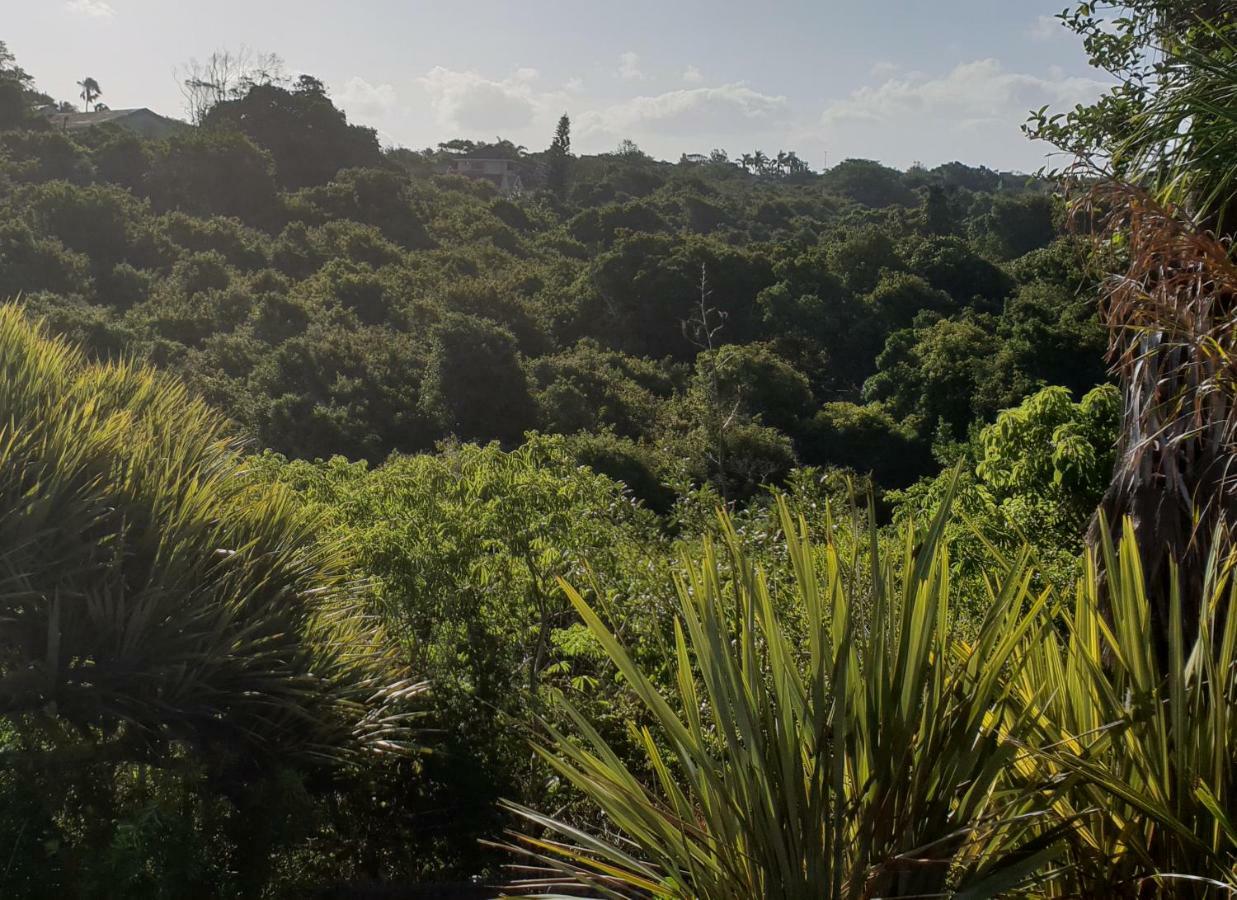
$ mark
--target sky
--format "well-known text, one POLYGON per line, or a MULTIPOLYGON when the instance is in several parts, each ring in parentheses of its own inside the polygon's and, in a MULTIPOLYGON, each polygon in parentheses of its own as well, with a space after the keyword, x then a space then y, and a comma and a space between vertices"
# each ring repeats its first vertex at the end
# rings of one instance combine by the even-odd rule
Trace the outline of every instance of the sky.
POLYGON ((548 145, 559 115, 569 113, 575 153, 605 152, 629 138, 654 157, 676 160, 683 153, 793 150, 817 169, 857 156, 900 167, 954 161, 1030 172, 1045 164, 1048 147, 1028 141, 1019 130, 1029 111, 1047 105, 1063 110, 1096 97, 1106 87, 1102 75, 1089 68, 1078 40, 1052 19, 1063 0, 765 0, 761 3, 720 0, 307 0, 0 0, 0 36, 42 90, 60 99, 77 99, 76 81, 92 76, 112 109, 144 106, 177 118, 185 115, 177 77, 187 61, 224 49, 277 53, 291 75, 309 73, 323 80, 351 121, 376 128, 385 144, 421 149, 455 137, 491 140, 498 135, 537 150, 548 145))

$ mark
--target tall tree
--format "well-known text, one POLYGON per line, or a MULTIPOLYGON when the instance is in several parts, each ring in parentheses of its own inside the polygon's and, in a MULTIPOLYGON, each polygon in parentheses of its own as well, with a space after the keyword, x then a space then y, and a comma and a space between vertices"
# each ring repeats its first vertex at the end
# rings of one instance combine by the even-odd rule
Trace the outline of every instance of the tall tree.
POLYGON ((98 82, 92 77, 87 77, 77 83, 81 90, 80 96, 85 103, 87 113, 91 110, 92 104, 94 104, 97 98, 101 96, 102 92, 98 82))
POLYGON ((1213 577, 1213 554, 1231 551, 1237 519, 1237 480, 1233 473, 1237 434, 1233 323, 1237 280, 1230 240, 1215 237, 1229 227, 1237 196, 1232 160, 1237 141, 1237 71, 1233 51, 1235 16, 1231 2, 1129 0, 1081 5, 1077 13, 1063 16, 1065 24, 1083 37, 1093 63, 1115 75, 1118 85, 1092 107, 1081 106, 1064 116, 1035 115, 1027 130, 1074 154, 1085 182, 1083 211, 1102 219, 1101 252, 1120 242, 1122 258, 1102 297, 1102 316, 1110 332, 1109 359, 1123 389, 1124 411, 1115 472, 1087 539, 1093 549, 1105 546, 1104 520, 1115 528, 1127 522, 1142 552, 1151 600, 1151 633, 1162 652, 1169 650, 1176 621, 1193 632, 1202 612, 1196 603, 1213 577), (1178 587, 1185 604, 1172 610, 1168 599, 1178 587), (1110 26, 1105 18, 1115 9, 1124 14, 1110 26))
POLYGON ((30 107, 33 92, 31 88, 33 78, 17 64, 15 57, 4 42, 0 40, 0 129, 12 127, 21 123, 27 115, 30 107))
POLYGON ((15 55, 10 51, 5 41, 0 41, 0 78, 12 80, 27 86, 32 80, 31 76, 27 73, 17 64, 15 55))
POLYGON ((381 146, 373 129, 350 124, 345 114, 331 102, 321 81, 303 74, 290 90, 275 84, 253 84, 238 97, 215 104, 200 122, 207 130, 240 132, 270 154, 274 161, 277 180, 287 190, 327 183, 340 169, 378 167, 382 164, 381 146))
POLYGON ((570 119, 565 112, 559 119, 553 139, 548 151, 548 174, 547 179, 550 189, 561 198, 565 194, 570 160, 570 119))
POLYGON ((217 104, 242 97, 254 86, 286 84, 283 60, 275 54, 253 52, 242 46, 241 51, 218 50, 203 62, 193 59, 177 72, 188 115, 194 124, 201 124, 206 114, 217 104))

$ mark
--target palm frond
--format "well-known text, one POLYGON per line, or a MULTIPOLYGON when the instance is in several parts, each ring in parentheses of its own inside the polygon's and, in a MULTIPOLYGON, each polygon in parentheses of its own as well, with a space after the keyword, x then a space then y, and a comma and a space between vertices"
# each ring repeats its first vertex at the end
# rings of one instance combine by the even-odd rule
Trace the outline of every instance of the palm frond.
POLYGON ((407 744, 408 722, 402 711, 420 688, 403 672, 378 624, 364 615, 348 577, 343 549, 320 541, 316 522, 300 510, 286 491, 254 480, 221 417, 193 398, 176 381, 129 363, 89 364, 75 351, 26 320, 19 306, 0 306, 0 714, 57 727, 67 725, 94 741, 120 741, 140 756, 176 741, 262 756, 339 759, 359 752, 393 750, 407 744))

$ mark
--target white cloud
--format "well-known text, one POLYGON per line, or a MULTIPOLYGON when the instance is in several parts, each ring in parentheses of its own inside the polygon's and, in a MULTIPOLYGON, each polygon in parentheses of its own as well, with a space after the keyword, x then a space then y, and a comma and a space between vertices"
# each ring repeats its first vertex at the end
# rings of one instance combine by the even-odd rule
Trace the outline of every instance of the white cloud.
POLYGON ((824 113, 823 121, 827 125, 848 121, 890 122, 917 115, 942 116, 956 122, 960 120, 979 122, 1007 119, 1011 115, 1023 118, 1029 110, 1045 104, 1072 104, 1091 99, 1104 88, 1104 84, 1090 78, 1074 77, 1042 78, 1027 74, 1007 72, 996 59, 984 59, 958 65, 944 77, 930 78, 918 73, 892 78, 877 87, 863 86, 844 100, 831 104, 824 113))
POLYGON ((65 8, 72 13, 98 19, 109 18, 113 17, 116 13, 115 9, 105 0, 69 0, 65 4, 65 8))
POLYGON ((584 87, 584 81, 578 77, 572 77, 565 83, 564 88, 568 93, 575 94, 583 93, 584 87))
POLYGON ((638 54, 633 51, 626 51, 619 56, 620 64, 617 72, 618 76, 624 80, 642 80, 647 76, 639 69, 640 58, 638 54))
POLYGON ((1040 42, 1050 41, 1067 35, 1061 20, 1054 16, 1040 15, 1031 26, 1028 33, 1033 40, 1040 42))
POLYGON ((899 67, 894 63, 887 61, 881 61, 874 64, 869 72, 873 78, 884 79, 892 77, 899 71, 899 67))
POLYGON ((699 68, 693 65, 689 65, 685 70, 682 76, 684 82, 691 84, 697 84, 703 82, 703 76, 699 68))
POLYGON ((432 110, 438 125, 450 131, 461 130, 471 133, 497 134, 502 131, 524 128, 534 121, 541 105, 538 96, 531 87, 529 78, 514 77, 500 80, 491 79, 471 71, 457 71, 438 66, 417 81, 428 91, 432 110))
POLYGON ((998 159, 1035 159, 1046 149, 1029 144, 1019 129, 1031 110, 1047 105, 1062 109, 1091 101, 1106 89, 1106 84, 1090 78, 1066 76, 1058 69, 1048 77, 1006 71, 998 60, 989 58, 963 63, 939 78, 913 72, 892 77, 877 85, 863 87, 826 107, 821 120, 832 159, 885 152, 887 161, 904 165, 912 161, 897 154, 912 152, 925 159, 959 159, 982 162, 998 159))
POLYGON ((788 103, 785 97, 762 94, 740 83, 721 86, 681 89, 652 96, 638 96, 600 110, 587 112, 579 117, 581 134, 605 133, 617 136, 663 135, 694 136, 740 132, 753 126, 784 122, 788 115, 788 103))
POLYGON ((351 115, 363 117, 380 117, 388 115, 400 105, 395 87, 389 84, 373 84, 359 76, 354 76, 345 83, 342 88, 335 91, 335 99, 338 105, 351 115))
POLYGON ((515 80, 525 82, 529 82, 534 81, 539 78, 540 73, 536 68, 530 67, 521 67, 515 71, 515 80))

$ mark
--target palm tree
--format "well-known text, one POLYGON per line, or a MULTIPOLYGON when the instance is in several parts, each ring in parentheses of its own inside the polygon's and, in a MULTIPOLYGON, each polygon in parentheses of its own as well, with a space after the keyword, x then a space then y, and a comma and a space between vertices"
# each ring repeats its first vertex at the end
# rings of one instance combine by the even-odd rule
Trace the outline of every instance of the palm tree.
MULTIPOLYGON (((1237 200, 1237 47, 1218 29, 1202 26, 1191 36, 1172 44, 1159 87, 1112 154, 1109 175, 1088 193, 1083 208, 1103 217, 1102 237, 1120 239, 1123 263, 1106 287, 1102 312, 1110 331, 1110 358, 1126 399, 1118 466, 1101 508, 1109 522, 1131 521, 1153 586, 1153 633, 1164 650, 1171 616, 1163 600, 1171 591, 1172 566, 1177 566, 1186 599, 1201 597, 1214 542, 1230 546, 1237 515, 1237 335, 1233 328, 1237 279, 1230 241, 1216 235, 1229 226, 1237 200)), ((1182 619, 1187 630, 1195 628, 1200 610, 1188 601, 1182 619)), ((1098 545, 1099 517, 1090 529, 1089 544, 1098 545)))
POLYGON ((84 100, 87 112, 91 111, 91 107, 95 100, 101 96, 102 91, 97 81, 91 77, 87 77, 76 84, 82 89, 80 97, 84 100))
POLYGON ((754 164, 754 158, 752 154, 748 153, 743 153, 740 160, 740 164, 745 172, 751 172, 754 164))
POLYGON ((754 168, 758 174, 766 174, 768 169, 769 159, 761 150, 756 150, 752 158, 754 168))

